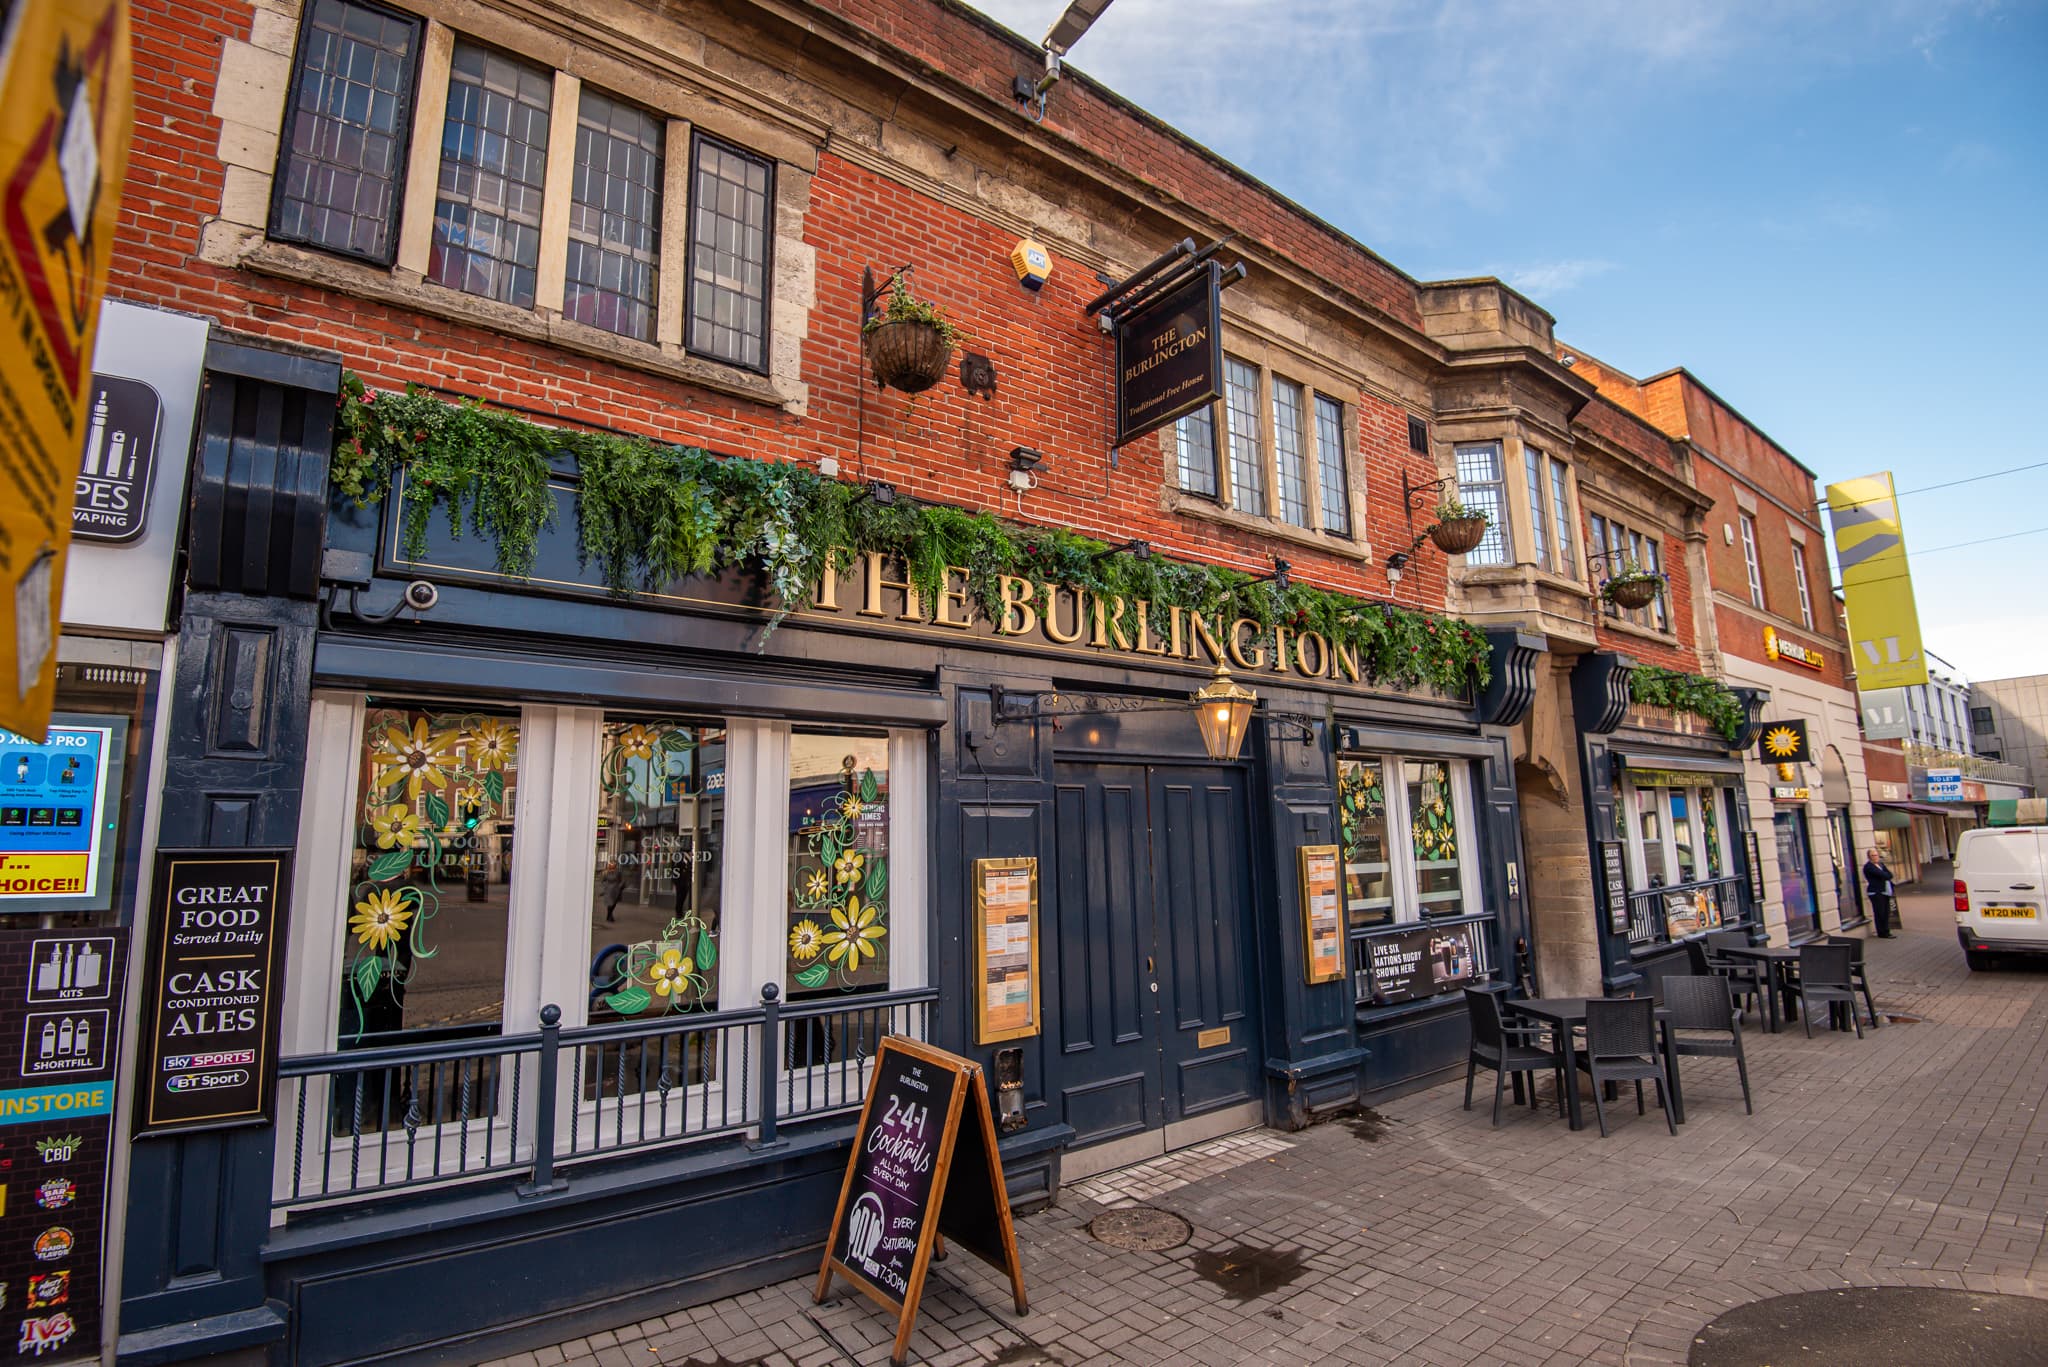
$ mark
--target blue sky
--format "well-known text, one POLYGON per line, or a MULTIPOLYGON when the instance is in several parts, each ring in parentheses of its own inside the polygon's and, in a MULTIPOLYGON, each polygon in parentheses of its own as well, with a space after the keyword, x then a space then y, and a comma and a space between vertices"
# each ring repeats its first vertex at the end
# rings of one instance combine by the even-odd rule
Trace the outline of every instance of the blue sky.
MULTIPOLYGON (((2048 282, 2048 0, 1117 0, 1072 52, 1071 63, 1322 215, 1421 280, 1498 274, 1556 314, 1562 339, 1640 377, 1683 363, 1827 481, 1892 469, 1903 491, 2048 460, 2048 282)), ((2048 671, 2048 531, 1961 549, 1935 548, 2048 526, 2048 467, 1902 500, 1924 634, 1934 650, 1977 679, 2048 671)), ((1064 7, 1064 0, 974 0, 986 12, 1035 42, 1064 7)))

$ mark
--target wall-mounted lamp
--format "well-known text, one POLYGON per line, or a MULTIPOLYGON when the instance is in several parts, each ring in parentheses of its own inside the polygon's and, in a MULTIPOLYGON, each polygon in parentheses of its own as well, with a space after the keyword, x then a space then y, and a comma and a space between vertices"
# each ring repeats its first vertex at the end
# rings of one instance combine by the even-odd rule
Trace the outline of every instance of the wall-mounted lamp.
POLYGON ((1007 477, 1008 484, 1019 496, 1021 507, 1021 495, 1035 487, 1034 471, 1049 459, 1041 451, 1020 444, 1012 448, 1009 453, 1011 468, 1007 477))
POLYGON ((1097 563, 1119 554, 1127 554, 1138 561, 1149 561, 1153 553, 1152 548, 1148 542, 1135 538, 1129 541, 1109 547, 1091 557, 1091 563, 1097 563))
POLYGON ((1197 722, 1209 759, 1218 762, 1234 761, 1239 754, 1257 699, 1257 693, 1233 681, 1227 666, 1219 662, 1212 680, 1192 696, 1197 722))
POLYGON ((1384 568, 1389 584, 1398 584, 1401 580, 1405 567, 1412 562, 1413 557, 1410 551, 1396 551, 1387 558, 1384 568))

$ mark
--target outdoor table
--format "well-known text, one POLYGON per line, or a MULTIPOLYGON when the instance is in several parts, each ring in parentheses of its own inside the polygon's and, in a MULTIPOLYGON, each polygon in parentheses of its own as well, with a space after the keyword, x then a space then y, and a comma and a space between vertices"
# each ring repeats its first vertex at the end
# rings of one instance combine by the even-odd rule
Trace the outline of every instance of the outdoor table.
MULTIPOLYGON (((1505 1005, 1515 1012, 1555 1026, 1563 1050, 1567 1081, 1568 1123, 1571 1130, 1583 1129, 1584 1125, 1578 1089, 1576 1032, 1585 1026, 1587 997, 1534 998, 1505 1001, 1505 1005)), ((1655 1010, 1670 1087, 1667 1100, 1674 1122, 1683 1123, 1685 1119, 1674 1036, 1667 1011, 1660 1007, 1655 1010)))
POLYGON ((1785 966, 1797 966, 1800 951, 1797 947, 1741 946, 1737 947, 1717 947, 1714 952, 1723 957, 1748 959, 1764 965, 1768 981, 1765 1010, 1767 1031, 1775 1034, 1780 1028, 1780 1002, 1782 994, 1784 1021, 1789 1022, 1796 1014, 1791 987, 1784 975, 1785 966))

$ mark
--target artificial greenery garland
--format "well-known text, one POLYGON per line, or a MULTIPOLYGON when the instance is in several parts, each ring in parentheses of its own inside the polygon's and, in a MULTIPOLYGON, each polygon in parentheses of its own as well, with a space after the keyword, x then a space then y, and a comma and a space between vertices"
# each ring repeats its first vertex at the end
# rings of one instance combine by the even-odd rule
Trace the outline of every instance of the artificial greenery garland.
POLYGON ((830 562, 845 570, 858 553, 879 552, 902 558, 929 614, 948 584, 950 566, 965 570, 967 592, 1001 630, 1003 575, 1082 589, 1092 597, 1125 599, 1124 632, 1137 631, 1137 600, 1146 601, 1154 638, 1164 639, 1173 607, 1205 616, 1249 617, 1269 639, 1275 627, 1314 633, 1357 654, 1361 673, 1396 688, 1425 684, 1455 696, 1489 681, 1489 648, 1482 631, 1460 622, 1293 582, 1284 591, 1237 570, 1160 558, 1103 554, 1108 544, 1064 529, 1015 526, 992 516, 901 496, 879 503, 861 486, 824 477, 809 465, 728 457, 632 436, 550 428, 471 402, 451 404, 414 385, 403 392, 370 390, 351 372, 339 397, 332 483, 360 507, 377 503, 402 472, 407 480, 400 543, 408 558, 422 558, 433 513, 441 508, 454 537, 469 529, 493 542, 499 571, 517 579, 531 573, 540 532, 554 520, 555 501, 548 487, 550 456, 569 456, 577 466, 578 551, 615 594, 758 563, 786 612, 813 596, 830 562))
POLYGON ((1693 714, 1705 720, 1731 742, 1738 737, 1747 721, 1747 710, 1734 693, 1723 684, 1703 676, 1668 670, 1653 665, 1639 664, 1630 673, 1631 697, 1635 702, 1693 714))

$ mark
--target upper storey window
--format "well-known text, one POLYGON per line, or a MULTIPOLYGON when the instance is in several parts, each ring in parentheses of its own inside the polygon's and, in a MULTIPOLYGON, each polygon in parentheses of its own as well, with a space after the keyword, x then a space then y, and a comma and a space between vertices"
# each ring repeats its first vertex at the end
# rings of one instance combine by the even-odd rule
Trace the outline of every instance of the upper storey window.
POLYGON ((1467 565, 1507 565, 1509 561, 1506 515, 1507 503, 1501 446, 1498 442, 1460 443, 1455 449, 1460 501, 1467 507, 1488 515, 1489 523, 1484 539, 1465 556, 1467 565))
POLYGON ((645 341, 654 331, 660 230, 660 195, 663 177, 663 128, 660 121, 644 111, 586 88, 581 95, 567 251, 564 316, 645 341))
POLYGON ((1347 429, 1351 421, 1341 401, 1238 356, 1226 354, 1223 401, 1186 414, 1174 425, 1174 479, 1181 491, 1214 501, 1236 512, 1281 523, 1307 533, 1350 537, 1352 520, 1347 429))
POLYGON ((430 278, 448 286, 522 308, 534 306, 541 244, 541 223, 549 140, 552 81, 547 72, 466 42, 456 44, 448 92, 430 278))
POLYGON ((699 137, 693 150, 694 209, 689 247, 691 265, 688 344, 693 351, 754 369, 765 368, 773 169, 769 162, 712 139, 699 137))

